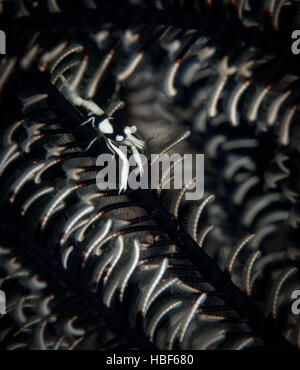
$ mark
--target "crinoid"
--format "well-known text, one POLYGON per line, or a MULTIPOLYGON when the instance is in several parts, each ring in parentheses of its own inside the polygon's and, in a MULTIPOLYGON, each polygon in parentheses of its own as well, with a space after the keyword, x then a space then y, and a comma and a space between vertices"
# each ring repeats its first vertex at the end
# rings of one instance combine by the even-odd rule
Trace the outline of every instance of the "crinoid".
POLYGON ((7 36, 6 54, 0 58, 0 103, 2 140, 0 148, 0 274, 0 289, 6 293, 6 314, 0 317, 1 349, 208 349, 299 348, 300 320, 291 310, 299 282, 299 130, 297 125, 299 81, 298 61, 291 53, 290 33, 299 23, 298 1, 202 0, 183 1, 169 0, 104 1, 86 0, 75 2, 49 0, 0 3, 0 23, 7 36), (161 174, 154 189, 127 187, 129 161, 118 146, 123 143, 134 157, 138 177, 156 165, 150 154, 177 154, 179 163, 185 153, 205 154, 204 191, 202 199, 188 200, 189 183, 175 190, 166 187, 175 177, 175 163, 161 174), (99 154, 111 154, 122 159, 118 187, 98 189, 99 154))

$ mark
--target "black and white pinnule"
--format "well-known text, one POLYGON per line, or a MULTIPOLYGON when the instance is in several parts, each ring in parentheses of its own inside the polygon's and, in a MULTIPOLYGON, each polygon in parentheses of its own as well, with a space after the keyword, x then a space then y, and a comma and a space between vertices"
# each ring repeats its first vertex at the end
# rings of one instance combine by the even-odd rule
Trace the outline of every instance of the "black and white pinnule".
POLYGON ((65 88, 65 92, 67 97, 74 106, 85 108, 88 112, 88 119, 81 124, 84 125, 90 122, 93 127, 99 131, 100 135, 94 138, 90 143, 86 149, 87 150, 101 137, 103 137, 109 149, 114 155, 117 154, 121 159, 123 163, 121 174, 121 180, 119 192, 127 189, 127 184, 129 173, 129 161, 123 152, 117 145, 122 144, 130 148, 136 163, 138 167, 139 173, 142 177, 144 170, 139 150, 142 151, 145 146, 145 142, 133 135, 137 130, 136 126, 126 126, 123 128, 118 127, 111 122, 110 118, 95 102, 81 98, 76 92, 71 89, 70 84, 62 74, 60 77, 65 88))

